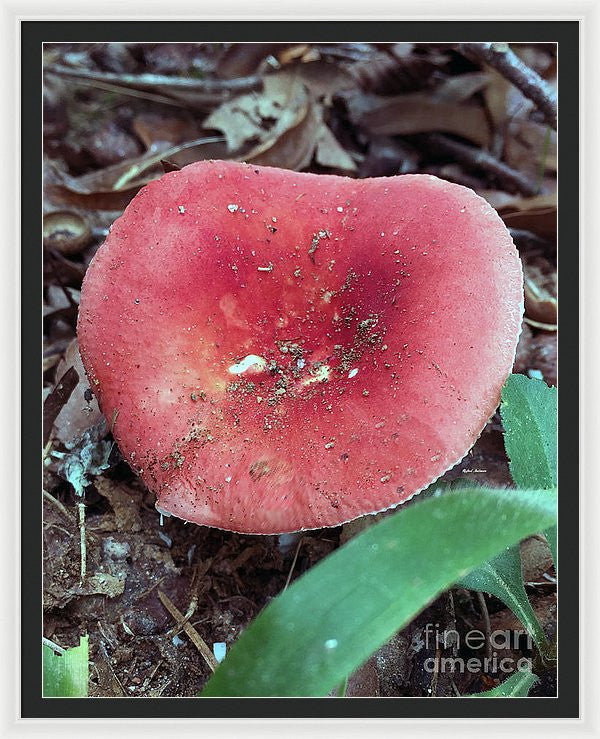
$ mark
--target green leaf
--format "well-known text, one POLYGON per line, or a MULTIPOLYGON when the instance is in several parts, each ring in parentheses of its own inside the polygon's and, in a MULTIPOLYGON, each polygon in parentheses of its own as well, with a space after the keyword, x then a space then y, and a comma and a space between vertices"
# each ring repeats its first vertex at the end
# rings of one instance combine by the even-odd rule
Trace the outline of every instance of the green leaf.
POLYGON ((58 655, 48 646, 43 645, 43 697, 87 697, 88 691, 88 635, 81 637, 79 646, 67 649, 64 654, 58 655))
POLYGON ((536 489, 554 488, 557 484, 557 390, 538 379, 531 379, 523 375, 514 374, 509 377, 502 390, 500 411, 505 431, 504 439, 512 477, 517 487, 536 489))
POLYGON ((496 687, 490 690, 476 694, 466 695, 464 697, 474 698, 487 697, 527 697, 531 688, 539 678, 527 670, 519 670, 512 675, 496 687))
MULTIPOLYGON (((528 378, 523 375, 512 374, 503 386, 500 411, 505 431, 504 440, 512 477, 518 487, 538 489, 557 487, 557 388, 548 386, 541 380, 528 378)), ((545 532, 555 565, 557 567, 557 528, 554 526, 545 532)))
POLYGON ((520 551, 519 546, 515 545, 507 548, 499 555, 474 570, 460 580, 458 584, 472 590, 484 591, 495 596, 505 603, 519 619, 527 629, 541 652, 545 653, 548 645, 544 632, 531 606, 523 585, 520 551))
POLYGON ((416 502, 369 528, 322 561, 271 602, 242 635, 205 687, 202 696, 325 696, 417 614, 434 598, 473 569, 516 542, 551 525, 555 521, 556 495, 547 491, 522 491, 467 488, 416 502))

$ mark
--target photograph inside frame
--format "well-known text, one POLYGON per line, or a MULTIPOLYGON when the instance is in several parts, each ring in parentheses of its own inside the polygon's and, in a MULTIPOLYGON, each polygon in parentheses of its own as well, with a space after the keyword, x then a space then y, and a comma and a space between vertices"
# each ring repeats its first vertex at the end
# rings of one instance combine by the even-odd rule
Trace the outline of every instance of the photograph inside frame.
POLYGON ((557 45, 549 43, 480 43, 365 43, 45 43, 43 49, 43 696, 88 698, 227 697, 556 697, 557 691, 557 45))

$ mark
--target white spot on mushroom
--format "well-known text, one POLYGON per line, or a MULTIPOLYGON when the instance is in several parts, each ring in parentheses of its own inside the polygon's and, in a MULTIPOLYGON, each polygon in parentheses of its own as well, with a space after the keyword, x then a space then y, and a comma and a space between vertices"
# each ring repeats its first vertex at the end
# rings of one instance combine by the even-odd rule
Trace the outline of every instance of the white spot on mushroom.
POLYGON ((227 476, 226 478, 225 476, 225 481, 228 483, 230 483, 232 479, 232 476, 227 476))
POLYGON ((305 366, 305 359, 301 358, 300 357, 297 361, 297 366, 299 369, 303 369, 305 366))
POLYGON ((348 378, 351 379, 355 377, 358 374, 359 370, 358 368, 354 368, 350 370, 348 374, 348 378))
POLYGON ((235 204, 232 203, 227 206, 227 209, 232 213, 236 212, 239 208, 239 206, 235 204))
POLYGON ((185 213, 185 207, 183 205, 179 205, 178 208, 179 213, 181 214, 185 213))
POLYGON ((241 374, 252 368, 252 372, 261 372, 265 370, 267 366, 267 363, 265 359, 256 355, 252 354, 248 355, 238 363, 230 366, 227 371, 233 374, 241 374))
POLYGON ((330 369, 328 365, 322 365, 316 369, 313 375, 308 377, 303 380, 301 384, 305 386, 315 382, 324 382, 329 379, 330 369))

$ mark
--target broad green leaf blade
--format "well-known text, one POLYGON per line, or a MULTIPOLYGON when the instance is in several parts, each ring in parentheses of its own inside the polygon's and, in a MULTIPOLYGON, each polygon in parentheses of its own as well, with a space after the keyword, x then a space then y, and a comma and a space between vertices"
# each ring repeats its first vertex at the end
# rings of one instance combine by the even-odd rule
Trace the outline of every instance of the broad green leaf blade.
POLYGON ((503 387, 500 411, 505 431, 504 439, 512 477, 518 487, 536 489, 554 488, 557 484, 557 390, 538 379, 531 379, 523 375, 513 374, 508 379, 503 387))
MULTIPOLYGON (((554 488, 557 484, 557 389, 537 379, 531 379, 519 374, 511 374, 503 387, 500 410, 505 431, 504 440, 512 477, 517 487, 530 488, 554 488)), ((555 565, 557 568, 557 530, 555 526, 545 532, 555 565)))
POLYGON ((543 654, 547 648, 547 641, 542 628, 531 606, 523 585, 520 550, 517 544, 506 549, 499 555, 475 569, 460 580, 458 584, 472 590, 484 591, 495 596, 505 603, 524 625, 543 654))
POLYGON ((202 696, 324 696, 356 669, 378 648, 425 607, 431 600, 473 569, 516 542, 555 522, 556 495, 548 491, 519 491, 468 488, 419 501, 374 525, 326 558, 270 603, 242 635, 205 687, 202 696))
POLYGON ((81 637, 79 646, 67 649, 64 655, 56 655, 51 648, 43 645, 43 697, 87 697, 88 691, 88 635, 81 637))
POLYGON ((492 689, 481 693, 463 696, 471 698, 490 697, 527 697, 531 688, 538 680, 537 676, 527 670, 519 670, 512 675, 499 685, 492 689))

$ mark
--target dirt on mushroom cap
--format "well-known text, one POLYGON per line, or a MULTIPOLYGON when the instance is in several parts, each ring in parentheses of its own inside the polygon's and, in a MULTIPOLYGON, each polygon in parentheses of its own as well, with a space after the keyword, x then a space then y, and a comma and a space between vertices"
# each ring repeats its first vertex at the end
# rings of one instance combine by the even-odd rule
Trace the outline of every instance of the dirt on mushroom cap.
POLYGON ((114 431, 125 458, 157 495, 159 507, 189 521, 249 533, 274 533, 332 525, 400 503, 430 483, 463 457, 498 404, 500 389, 512 366, 522 316, 522 276, 520 262, 507 230, 491 207, 470 190, 424 174, 365 180, 291 172, 228 162, 201 162, 164 176, 141 191, 117 222, 89 268, 82 291, 78 330, 83 361, 107 418, 119 410, 114 431))

